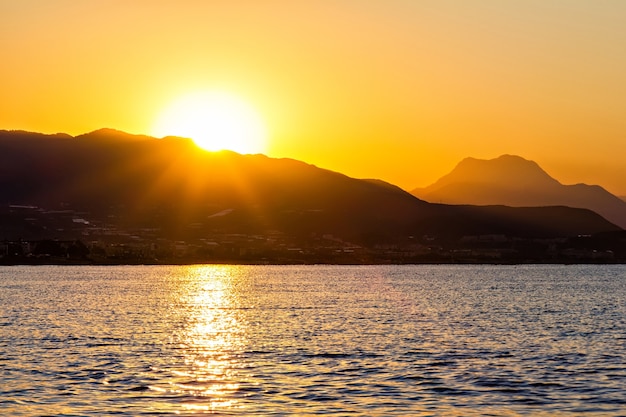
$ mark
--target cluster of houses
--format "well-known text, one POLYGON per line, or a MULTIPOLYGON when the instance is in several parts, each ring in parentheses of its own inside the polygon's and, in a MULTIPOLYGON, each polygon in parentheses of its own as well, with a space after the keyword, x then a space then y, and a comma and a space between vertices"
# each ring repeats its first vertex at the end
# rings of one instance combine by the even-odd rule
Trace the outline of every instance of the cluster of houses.
POLYGON ((349 242, 330 234, 317 234, 296 238, 277 231, 271 231, 264 234, 228 233, 207 233, 185 240, 164 237, 164 233, 158 228, 139 228, 124 230, 110 223, 91 221, 88 213, 80 213, 70 209, 56 210, 45 210, 37 207, 12 205, 0 208, 2 217, 9 220, 0 225, 0 264, 23 263, 74 263, 123 264, 241 262, 248 263, 451 263, 590 262, 625 262, 624 253, 615 253, 611 248, 594 246, 589 237, 546 239, 513 239, 503 235, 467 236, 454 243, 441 243, 436 236, 409 237, 407 241, 383 244, 367 247, 349 242), (15 237, 22 230, 30 235, 15 237), (2 236, 5 231, 13 232, 8 236, 2 236))

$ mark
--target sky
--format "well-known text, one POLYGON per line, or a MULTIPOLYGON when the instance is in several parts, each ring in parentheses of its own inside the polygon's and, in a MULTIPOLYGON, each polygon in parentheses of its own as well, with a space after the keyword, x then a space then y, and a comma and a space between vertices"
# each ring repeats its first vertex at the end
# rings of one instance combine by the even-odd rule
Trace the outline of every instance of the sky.
POLYGON ((141 134, 151 134, 162 110, 181 96, 199 91, 226 91, 244 99, 260 113, 267 127, 267 156, 294 158, 358 178, 378 178, 408 189, 430 185, 466 157, 489 159, 508 153, 534 160, 560 182, 598 184, 616 194, 626 196, 626 1, 616 0, 432 0, 327 0, 305 1, 255 0, 248 1, 190 0, 0 0, 0 128, 77 135, 105 127, 141 134))

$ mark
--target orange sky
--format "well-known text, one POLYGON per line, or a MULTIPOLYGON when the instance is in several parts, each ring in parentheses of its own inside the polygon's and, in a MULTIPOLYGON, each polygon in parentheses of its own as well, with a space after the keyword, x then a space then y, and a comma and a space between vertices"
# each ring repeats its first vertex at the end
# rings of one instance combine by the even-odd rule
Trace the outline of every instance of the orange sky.
POLYGON ((408 189, 428 185, 447 172, 464 157, 492 158, 508 152, 537 161, 546 171, 564 183, 582 182, 599 184, 617 194, 626 195, 626 114, 626 2, 618 0, 433 1, 389 0, 245 1, 85 0, 0 0, 0 128, 78 134, 104 127, 149 134, 159 112, 179 96, 196 90, 217 89, 231 91, 252 103, 263 116, 269 129, 269 156, 295 158, 356 177, 380 178, 408 189))

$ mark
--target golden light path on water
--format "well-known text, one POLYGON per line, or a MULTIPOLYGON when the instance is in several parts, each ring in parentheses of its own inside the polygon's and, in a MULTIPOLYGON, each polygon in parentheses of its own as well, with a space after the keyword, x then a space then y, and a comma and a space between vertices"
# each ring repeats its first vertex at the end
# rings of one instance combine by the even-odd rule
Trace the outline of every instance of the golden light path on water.
POLYGON ((185 273, 172 278, 178 287, 174 292, 178 300, 173 300, 173 306, 181 316, 182 328, 172 336, 185 366, 175 365, 169 370, 173 377, 168 386, 150 386, 153 390, 184 397, 181 403, 182 412, 189 413, 217 412, 221 410, 234 410, 240 407, 233 395, 239 390, 239 370, 242 365, 239 358, 246 345, 246 322, 242 316, 236 287, 239 274, 237 266, 191 266, 185 268, 185 273))

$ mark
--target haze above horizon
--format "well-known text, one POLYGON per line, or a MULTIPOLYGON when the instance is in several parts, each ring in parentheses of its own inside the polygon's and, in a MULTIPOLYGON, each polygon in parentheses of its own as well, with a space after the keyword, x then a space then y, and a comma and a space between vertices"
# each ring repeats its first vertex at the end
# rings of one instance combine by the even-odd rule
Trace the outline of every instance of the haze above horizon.
POLYGON ((6 58, 0 68, 0 128, 76 135, 107 127, 138 134, 151 134, 160 114, 181 96, 206 91, 225 91, 243 99, 257 110, 267 127, 267 156, 293 158, 356 177, 379 178, 408 189, 432 184, 467 156, 488 159, 511 153, 535 161, 561 182, 599 184, 616 194, 626 195, 623 157, 626 153, 626 118, 622 117, 626 102, 626 3, 618 1, 539 1, 511 2, 417 1, 358 2, 148 1, 0 1, 0 47, 6 58))

